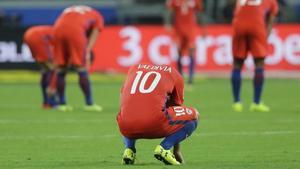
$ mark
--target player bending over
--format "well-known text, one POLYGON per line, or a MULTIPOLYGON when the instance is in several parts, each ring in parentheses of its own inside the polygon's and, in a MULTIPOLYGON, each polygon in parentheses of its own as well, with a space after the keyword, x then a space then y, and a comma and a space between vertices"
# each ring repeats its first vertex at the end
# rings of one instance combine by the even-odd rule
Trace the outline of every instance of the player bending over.
POLYGON ((93 103, 92 94, 89 78, 88 70, 91 63, 91 55, 94 44, 98 36, 104 25, 102 16, 95 10, 90 7, 86 6, 73 6, 66 8, 57 20, 54 27, 55 49, 55 61, 57 76, 57 90, 59 97, 59 103, 58 110, 65 111, 72 110, 72 107, 66 104, 65 91, 65 78, 67 69, 69 65, 74 66, 78 74, 79 78, 79 83, 85 97, 86 106, 84 108, 85 110, 90 111, 101 111, 102 109, 100 106, 93 103))
POLYGON ((174 165, 179 165, 184 162, 180 149, 180 143, 193 133, 197 126, 198 114, 197 109, 183 106, 183 94, 184 82, 182 77, 177 70, 169 66, 159 66, 144 64, 140 64, 130 68, 127 78, 121 90, 121 104, 120 111, 117 117, 117 121, 119 126, 120 131, 124 137, 125 149, 122 160, 124 164, 134 164, 136 155, 136 149, 135 144, 137 139, 149 139, 164 138, 164 140, 155 148, 154 153, 155 158, 167 164, 174 165), (171 148, 173 148, 173 153, 171 152, 171 148))
POLYGON ((255 67, 255 72, 253 81, 254 93, 253 103, 251 104, 250 109, 252 111, 267 112, 270 110, 268 106, 264 105, 261 100, 261 96, 263 88, 264 80, 264 60, 268 53, 268 49, 267 38, 270 33, 275 17, 278 11, 278 6, 276 0, 237 0, 236 9, 234 18, 233 23, 234 32, 233 39, 233 54, 234 58, 232 74, 231 78, 232 88, 234 100, 233 108, 235 111, 240 112, 244 109, 240 98, 241 82, 241 70, 249 52, 253 55, 254 59, 255 67))
POLYGON ((51 26, 35 26, 31 27, 25 32, 24 37, 24 42, 28 45, 30 49, 34 59, 39 64, 41 73, 40 85, 42 90, 43 102, 43 108, 48 109, 56 106, 55 98, 47 95, 47 88, 50 84, 51 79, 55 79, 54 69, 53 62, 53 27, 51 26))

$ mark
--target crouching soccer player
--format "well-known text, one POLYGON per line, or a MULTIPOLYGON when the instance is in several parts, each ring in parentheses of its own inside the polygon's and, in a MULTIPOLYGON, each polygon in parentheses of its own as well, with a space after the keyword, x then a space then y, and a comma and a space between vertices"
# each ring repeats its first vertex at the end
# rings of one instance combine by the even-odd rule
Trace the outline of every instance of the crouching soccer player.
POLYGON ((26 31, 24 35, 24 42, 28 45, 30 49, 34 59, 39 64, 41 72, 41 76, 40 85, 42 90, 43 100, 43 108, 48 109, 56 106, 55 97, 56 96, 51 97, 47 95, 47 88, 50 84, 51 79, 55 79, 54 69, 53 62, 53 27, 51 26, 33 26, 26 31))
POLYGON ((130 68, 127 78, 121 90, 121 104, 120 111, 117 117, 117 121, 119 126, 120 131, 124 137, 125 149, 122 160, 123 164, 134 164, 136 155, 136 149, 135 144, 137 139, 148 139, 165 138, 154 150, 154 157, 166 164, 171 165, 179 165, 184 162, 180 149, 180 143, 193 133, 197 126, 198 114, 197 109, 183 106, 183 94, 184 82, 182 77, 177 70, 169 66, 160 66, 140 64, 130 68), (173 148, 173 153, 171 152, 171 148, 173 148))

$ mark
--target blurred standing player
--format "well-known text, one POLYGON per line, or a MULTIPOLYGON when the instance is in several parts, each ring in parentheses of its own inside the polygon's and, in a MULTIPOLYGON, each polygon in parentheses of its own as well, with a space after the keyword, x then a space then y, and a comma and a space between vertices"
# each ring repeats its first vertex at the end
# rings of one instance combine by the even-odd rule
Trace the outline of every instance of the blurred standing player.
POLYGON ((48 26, 44 25, 46 26, 34 26, 28 29, 25 33, 23 38, 25 43, 28 45, 35 60, 39 65, 40 66, 41 74, 40 86, 41 86, 43 98, 43 108, 46 108, 45 109, 54 107, 56 105, 54 97, 49 97, 47 94, 47 88, 49 85, 52 78, 55 79, 54 74, 53 57, 53 28, 52 26, 48 26))
POLYGON ((72 110, 72 107, 66 104, 65 93, 65 78, 68 66, 71 65, 75 68, 78 74, 79 78, 79 83, 82 90, 84 94, 85 98, 86 106, 83 108, 88 111, 101 111, 102 109, 100 106, 93 103, 92 94, 88 71, 92 58, 92 50, 100 31, 102 31, 104 25, 102 16, 95 10, 90 7, 86 6, 72 6, 67 8, 66 8, 56 21, 54 28, 54 34, 55 42, 54 40, 55 52, 55 60, 57 75, 57 91, 59 98, 59 104, 58 109, 64 111, 72 110))
MULTIPOLYGON (((167 0, 166 6, 169 10, 168 16, 166 20, 166 25, 169 30, 171 28, 170 19, 172 14, 174 19, 173 28, 176 35, 176 41, 178 49, 178 57, 177 64, 178 70, 181 74, 183 73, 181 59, 184 54, 186 53, 190 56, 189 75, 188 84, 193 84, 193 79, 195 68, 195 41, 197 25, 197 13, 202 11, 202 0, 167 0)), ((201 22, 203 22, 203 17, 201 17, 201 22)))
POLYGON ((238 112, 240 112, 244 109, 240 99, 241 77, 241 70, 249 52, 251 53, 254 59, 255 67, 255 72, 253 81, 254 91, 254 95, 253 102, 250 107, 250 110, 253 111, 268 112, 270 110, 268 106, 264 105, 261 100, 261 96, 263 88, 264 78, 264 60, 268 53, 268 49, 267 38, 270 33, 276 16, 278 12, 278 6, 276 0, 237 0, 236 9, 233 22, 234 35, 233 36, 233 57, 234 55, 233 69, 231 79, 233 93, 234 99, 233 109, 238 112))
POLYGON ((167 66, 160 66, 140 64, 130 68, 127 78, 121 90, 121 107, 117 119, 120 131, 124 137, 125 149, 123 156, 123 164, 134 164, 136 151, 135 145, 136 139, 145 139, 166 138, 156 148, 154 151, 154 157, 166 164, 175 165, 179 165, 184 162, 180 149, 180 143, 189 136, 190 136, 197 126, 198 113, 196 109, 183 106, 183 94, 184 82, 182 77, 174 68, 167 66), (169 150, 174 146, 173 153, 169 150))

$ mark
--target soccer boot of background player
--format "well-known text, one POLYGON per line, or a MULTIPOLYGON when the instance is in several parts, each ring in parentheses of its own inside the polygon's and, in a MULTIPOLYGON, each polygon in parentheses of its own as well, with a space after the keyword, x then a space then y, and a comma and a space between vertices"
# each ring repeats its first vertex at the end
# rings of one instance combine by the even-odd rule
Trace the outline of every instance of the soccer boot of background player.
POLYGON ((126 165, 130 165, 134 164, 136 155, 131 149, 127 148, 124 150, 122 161, 122 164, 126 165))
POLYGON ((178 162, 173 154, 170 150, 165 150, 162 146, 158 145, 155 149, 154 153, 154 157, 159 160, 163 162, 164 164, 169 165, 180 165, 180 162, 178 162))
POLYGON ((257 103, 252 103, 250 107, 250 111, 251 111, 255 112, 253 111, 260 112, 269 112, 270 110, 270 108, 264 104, 263 103, 255 104, 257 103))
POLYGON ((242 112, 243 110, 243 106, 241 102, 237 102, 232 105, 232 109, 236 112, 242 112))
POLYGON ((84 108, 85 111, 94 111, 99 112, 103 110, 104 109, 100 106, 96 104, 92 104, 94 105, 85 105, 84 108))
POLYGON ((58 105, 57 108, 57 110, 65 112, 69 111, 73 111, 73 107, 69 105, 58 105))

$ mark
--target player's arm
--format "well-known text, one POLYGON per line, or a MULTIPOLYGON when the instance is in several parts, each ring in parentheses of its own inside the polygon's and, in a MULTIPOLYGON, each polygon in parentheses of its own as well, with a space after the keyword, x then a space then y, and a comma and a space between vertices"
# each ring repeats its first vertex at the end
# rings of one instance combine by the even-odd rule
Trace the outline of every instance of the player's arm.
POLYGON ((166 3, 166 7, 167 9, 164 15, 164 24, 165 28, 169 31, 172 30, 172 18, 174 11, 173 7, 173 3, 172 0, 167 0, 166 3))
POLYGON ((271 32, 273 26, 275 22, 276 16, 271 14, 267 17, 267 35, 269 36, 271 32))
POLYGON ((180 148, 180 143, 176 144, 175 144, 173 149, 173 153, 177 161, 183 164, 184 162, 184 161, 180 148))
POLYGON ((267 35, 269 36, 271 32, 273 26, 275 22, 277 14, 278 14, 278 5, 277 1, 273 0, 272 2, 270 11, 266 21, 267 23, 266 22, 267 28, 267 35))
POLYGON ((197 18, 198 22, 200 25, 202 32, 202 36, 205 37, 207 36, 206 22, 205 19, 205 9, 204 11, 202 0, 198 0, 197 2, 196 9, 195 9, 197 13, 197 18))
POLYGON ((92 29, 89 35, 88 40, 87 49, 86 47, 87 51, 86 59, 87 63, 87 67, 89 67, 91 63, 90 63, 92 59, 91 56, 92 58, 92 53, 93 47, 96 41, 99 34, 99 29, 97 28, 92 28, 92 29))
POLYGON ((175 73, 174 71, 174 76, 175 84, 174 89, 171 96, 171 100, 170 98, 172 105, 170 106, 181 106, 183 104, 184 100, 184 82, 183 77, 179 74, 180 73, 176 71, 175 73))

